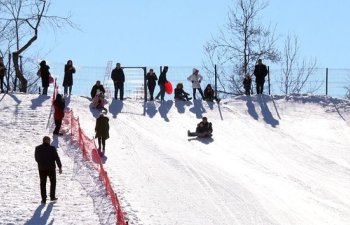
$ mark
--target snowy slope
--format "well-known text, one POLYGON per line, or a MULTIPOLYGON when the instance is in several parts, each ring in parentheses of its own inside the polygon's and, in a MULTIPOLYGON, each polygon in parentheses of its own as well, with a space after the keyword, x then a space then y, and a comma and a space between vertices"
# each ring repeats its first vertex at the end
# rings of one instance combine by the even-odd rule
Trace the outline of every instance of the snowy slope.
MULTIPOLYGON (((107 140, 105 167, 131 224, 158 225, 206 225, 295 224, 347 224, 350 219, 350 102, 335 99, 311 96, 290 96, 286 98, 263 96, 244 96, 222 101, 221 105, 198 101, 186 103, 173 101, 146 103, 129 99, 123 102, 112 100, 109 105, 110 133, 111 138, 107 140), (187 130, 193 130, 203 115, 213 123, 214 135, 212 140, 189 139, 186 135, 187 130)), ((57 140, 61 157, 67 168, 62 176, 58 176, 58 188, 59 204, 42 207, 39 203, 38 176, 32 156, 34 147, 41 142, 42 135, 50 134, 49 103, 48 99, 31 110, 32 101, 38 96, 11 96, 0 97, 1 127, 6 127, 7 134, 1 134, 1 166, 6 168, 8 175, 1 174, 1 180, 7 180, 0 184, 1 204, 0 208, 1 224, 22 224, 29 220, 41 221, 40 212, 49 211, 43 224, 49 223, 54 220, 53 224, 109 224, 110 220, 101 218, 102 213, 96 209, 97 202, 89 190, 83 189, 74 166, 78 163, 66 138, 57 140), (30 129, 25 124, 32 119, 39 122, 30 122, 34 128, 17 139, 5 138, 9 133, 14 138, 20 130, 30 129), (62 185, 70 182, 75 189, 69 188, 69 193, 62 185), (24 169, 22 173, 17 173, 19 160, 24 169), (8 210, 17 207, 21 216, 8 210), (69 209, 72 197, 74 200, 74 209, 69 209), (3 206, 3 201, 10 202, 12 207, 3 206), (30 179, 18 175, 23 173, 33 181, 25 182, 30 179), (7 197, 7 193, 11 190, 13 194, 7 197), (21 119, 25 113, 28 117, 21 119), (79 216, 73 215, 79 211, 79 216)), ((92 137, 94 133, 95 118, 99 113, 89 107, 89 99, 73 96, 66 99, 69 108, 73 109, 86 133, 92 137)))

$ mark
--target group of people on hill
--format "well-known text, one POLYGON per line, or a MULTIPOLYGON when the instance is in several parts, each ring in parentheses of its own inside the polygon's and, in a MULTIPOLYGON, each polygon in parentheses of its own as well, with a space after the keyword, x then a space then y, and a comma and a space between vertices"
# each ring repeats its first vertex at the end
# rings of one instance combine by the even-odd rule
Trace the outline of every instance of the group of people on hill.
MULTIPOLYGON (((62 173, 62 165, 56 148, 50 145, 51 138, 46 135, 43 139, 43 143, 35 148, 35 160, 38 164, 38 168, 40 181, 41 203, 46 204, 47 198, 46 185, 48 176, 50 181, 50 200, 55 202, 58 198, 56 196, 56 163, 60 174, 62 173)), ((96 134, 95 136, 98 140, 98 150, 101 157, 105 155, 106 140, 109 138, 109 118, 105 116, 105 113, 101 113, 96 119, 95 130, 96 134)), ((160 91, 154 98, 164 100, 165 91, 166 75, 169 67, 164 67, 158 79, 152 68, 146 76, 147 84, 150 94, 150 100, 153 100, 154 91, 157 79, 160 87, 160 91)), ((192 83, 193 93, 193 98, 196 99, 197 89, 203 99, 212 101, 217 99, 213 89, 209 83, 203 92, 200 85, 203 78, 197 69, 193 69, 193 73, 187 79, 192 83)), ((60 130, 64 116, 65 102, 63 95, 57 94, 53 104, 54 108, 54 114, 55 128, 53 132, 54 135, 61 135, 60 130)), ((213 130, 212 123, 208 121, 207 117, 203 117, 197 125, 195 132, 187 131, 188 137, 195 137, 204 138, 211 137, 213 130)), ((115 99, 117 99, 118 91, 120 91, 120 100, 123 100, 124 92, 124 86, 125 78, 124 73, 118 62, 111 75, 115 88, 115 99)), ((265 78, 268 72, 266 66, 262 64, 262 60, 259 59, 253 73, 256 77, 256 88, 257 94, 262 94, 265 78)), ((64 70, 65 74, 63 83, 65 96, 72 93, 73 78, 72 77, 75 72, 72 60, 68 60, 64 70)), ((97 107, 103 107, 105 90, 98 80, 91 90, 91 96, 93 104, 97 107)), ((42 60, 38 74, 42 79, 43 95, 47 95, 47 91, 50 81, 50 67, 42 60)), ((183 91, 183 83, 178 83, 174 91, 175 99, 187 101, 192 99, 187 92, 183 91)), ((243 81, 246 96, 251 94, 251 77, 247 74, 243 81)), ((3 64, 2 58, 0 58, 0 64, 1 92, 3 92, 3 78, 7 68, 3 64)))
MULTIPOLYGON (((266 65, 262 63, 262 59, 258 59, 256 66, 255 64, 253 75, 254 73, 256 84, 256 93, 258 94, 262 94, 263 92, 264 85, 265 81, 265 77, 267 76, 268 72, 266 65)), ((245 95, 249 96, 250 94, 251 96, 252 79, 250 75, 248 74, 246 74, 243 80, 243 86, 245 90, 245 95)))

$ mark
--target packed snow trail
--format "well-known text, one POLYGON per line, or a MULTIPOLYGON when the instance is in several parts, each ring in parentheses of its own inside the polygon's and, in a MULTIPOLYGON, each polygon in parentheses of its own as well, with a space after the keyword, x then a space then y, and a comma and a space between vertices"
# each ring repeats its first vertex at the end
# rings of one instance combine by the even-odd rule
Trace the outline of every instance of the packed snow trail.
MULTIPOLYGON (((287 98, 277 97, 273 99, 268 96, 239 97, 225 100, 219 105, 200 101, 188 102, 166 101, 161 103, 156 101, 144 103, 136 100, 110 101, 108 117, 110 118, 110 137, 107 141, 105 167, 109 174, 132 224, 172 225, 177 224, 187 225, 212 224, 238 225, 265 224, 297 225, 304 224, 347 224, 350 219, 350 195, 348 191, 350 184, 350 153, 349 102, 320 97, 302 96, 287 98), (212 139, 195 139, 188 142, 187 130, 194 130, 200 118, 205 115, 213 124, 214 134, 212 139)), ((99 112, 89 108, 89 100, 72 98, 69 106, 77 111, 85 131, 90 135, 94 135, 95 118, 99 112)))
MULTIPOLYGON (((62 137, 53 137, 52 140, 52 145, 58 146, 58 153, 61 159, 63 166, 63 172, 60 176, 57 171, 57 183, 56 192, 58 199, 57 203, 49 202, 45 205, 41 204, 39 177, 37 166, 34 157, 34 151, 36 146, 42 144, 42 138, 46 135, 52 137, 52 127, 53 122, 51 114, 51 99, 45 96, 14 94, 4 94, 0 96, 0 123, 1 129, 0 138, 1 142, 0 149, 0 164, 1 168, 0 179, 0 224, 24 224, 28 225, 49 224, 59 224, 63 225, 72 224, 109 224, 107 223, 100 223, 100 219, 95 212, 93 199, 76 179, 76 166, 71 158, 67 156, 66 152, 73 151, 62 137)), ((48 180, 47 189, 49 194, 49 182, 48 180)))

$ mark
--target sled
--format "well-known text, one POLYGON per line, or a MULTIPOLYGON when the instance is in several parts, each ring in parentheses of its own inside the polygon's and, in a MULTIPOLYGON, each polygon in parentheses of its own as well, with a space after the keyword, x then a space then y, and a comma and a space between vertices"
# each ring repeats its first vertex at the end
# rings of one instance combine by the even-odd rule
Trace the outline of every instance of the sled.
POLYGON ((173 90, 173 88, 171 82, 170 83, 169 81, 165 83, 164 88, 166 93, 168 94, 172 94, 173 90))

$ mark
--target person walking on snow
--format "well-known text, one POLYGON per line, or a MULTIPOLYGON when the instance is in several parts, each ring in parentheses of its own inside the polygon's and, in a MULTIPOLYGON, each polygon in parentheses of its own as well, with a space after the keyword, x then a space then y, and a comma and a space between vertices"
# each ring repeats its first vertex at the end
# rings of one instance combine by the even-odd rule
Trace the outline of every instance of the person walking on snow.
POLYGON ((196 97, 196 92, 197 88, 198 90, 201 95, 202 99, 204 99, 204 95, 202 90, 200 84, 203 79, 203 77, 199 74, 199 70, 195 68, 193 69, 193 73, 186 79, 192 83, 193 93, 193 98, 195 101, 196 97))
POLYGON ((62 121, 64 117, 65 101, 61 94, 57 94, 53 106, 54 104, 54 114, 55 128, 53 132, 54 135, 64 135, 58 131, 60 130, 62 123, 62 121))
POLYGON ((50 75, 51 75, 49 71, 50 67, 47 65, 45 60, 44 60, 40 62, 40 67, 37 73, 37 75, 41 77, 42 81, 42 86, 43 88, 42 95, 47 95, 47 93, 49 85, 50 75))
POLYGON ((38 166, 40 181, 41 203, 45 205, 47 196, 46 187, 47 177, 49 177, 50 183, 50 200, 55 202, 58 198, 56 196, 56 167, 55 162, 59 169, 59 174, 62 174, 62 165, 59 156, 55 147, 50 145, 50 137, 46 136, 43 139, 43 144, 36 147, 35 150, 35 161, 37 162, 38 166))
POLYGON ((95 131, 96 133, 95 138, 99 139, 98 140, 98 149, 100 156, 104 156, 105 154, 106 141, 109 137, 109 118, 104 115, 104 113, 101 113, 99 117, 96 120, 95 131), (102 152, 101 149, 101 143, 102 145, 102 152))
POLYGON ((164 66, 164 67, 161 73, 160 74, 158 81, 158 83, 160 90, 156 97, 154 98, 159 99, 159 97, 161 97, 161 101, 164 101, 165 91, 165 83, 169 82, 167 80, 167 79, 166 75, 168 71, 168 66, 164 66))

